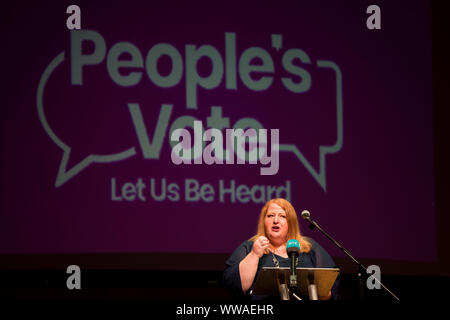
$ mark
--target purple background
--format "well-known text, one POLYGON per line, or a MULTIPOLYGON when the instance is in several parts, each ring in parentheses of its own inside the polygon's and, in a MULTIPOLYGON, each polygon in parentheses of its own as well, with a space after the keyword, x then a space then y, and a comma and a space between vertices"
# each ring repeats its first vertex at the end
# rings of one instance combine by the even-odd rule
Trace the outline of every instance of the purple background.
MULTIPOLYGON (((214 45, 224 58, 225 32, 236 32, 237 57, 248 47, 257 46, 269 51, 275 65, 274 84, 265 92, 254 92, 245 87, 238 77, 238 91, 225 90, 225 77, 217 89, 211 90, 198 89, 198 110, 186 110, 185 75, 176 87, 165 89, 157 88, 144 73, 140 84, 130 88, 119 87, 110 79, 106 69, 106 58, 101 64, 84 68, 84 86, 70 86, 69 44, 70 34, 65 25, 67 3, 23 5, 11 8, 3 38, 7 43, 1 57, 5 63, 2 79, 2 124, 0 242, 0 253, 190 252, 207 253, 227 253, 255 233, 261 204, 220 203, 217 198, 212 203, 156 202, 147 195, 147 202, 112 202, 110 180, 115 177, 118 183, 135 182, 141 176, 148 186, 150 178, 182 184, 186 177, 213 185, 217 192, 219 179, 249 185, 281 185, 291 180, 291 201, 299 214, 305 207, 322 226, 357 257, 417 261, 433 261, 436 257, 433 193, 433 177, 430 7, 421 1, 408 2, 408 6, 395 2, 382 2, 382 30, 370 31, 365 26, 367 2, 348 2, 342 7, 332 2, 310 2, 292 1, 282 5, 243 5, 238 2, 229 2, 221 7, 201 4, 169 4, 164 7, 136 2, 79 3, 82 11, 82 28, 98 31, 104 38, 108 49, 118 41, 129 41, 139 48, 144 57, 153 45, 164 42, 174 45, 183 56, 185 44, 214 45), (318 169, 318 145, 334 144, 336 137, 335 84, 333 72, 315 67, 316 60, 331 60, 341 68, 343 78, 344 143, 340 152, 326 157, 327 187, 326 193, 293 154, 280 152, 280 171, 274 176, 260 176, 260 165, 174 166, 170 159, 170 148, 166 135, 159 160, 148 160, 143 158, 126 103, 139 103, 149 132, 152 137, 161 103, 175 104, 170 122, 182 115, 194 116, 205 123, 212 105, 222 106, 223 116, 230 118, 231 124, 244 117, 255 117, 266 128, 280 128, 280 143, 295 143, 313 165, 318 169), (47 135, 38 118, 36 103, 36 92, 40 77, 51 60, 64 50, 67 58, 48 81, 44 97, 46 115, 52 129, 73 148, 69 168, 91 153, 113 153, 135 146, 138 155, 124 161, 106 164, 92 164, 59 188, 54 186, 62 152, 47 135), (282 70, 280 60, 282 53, 289 48, 303 49, 312 60, 312 65, 303 67, 312 74, 312 87, 308 93, 292 94, 281 85, 282 70), (271 37, 274 33, 283 35, 283 49, 277 53, 271 46, 271 37)), ((311 233, 301 221, 302 231, 318 240, 335 256, 342 256, 315 233, 311 233)))

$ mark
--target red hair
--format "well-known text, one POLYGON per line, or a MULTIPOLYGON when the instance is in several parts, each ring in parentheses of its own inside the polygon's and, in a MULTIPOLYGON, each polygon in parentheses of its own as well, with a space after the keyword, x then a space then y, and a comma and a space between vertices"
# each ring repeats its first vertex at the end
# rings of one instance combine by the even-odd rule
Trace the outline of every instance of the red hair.
POLYGON ((262 209, 260 215, 257 230, 257 234, 252 237, 249 241, 255 241, 258 237, 263 236, 268 237, 265 228, 265 219, 269 206, 274 203, 280 206, 285 212, 288 225, 288 232, 286 241, 289 239, 296 239, 300 245, 301 251, 306 253, 310 251, 311 247, 311 243, 307 239, 301 235, 299 226, 298 219, 296 212, 290 202, 282 198, 275 198, 277 199, 272 199, 267 202, 262 209))

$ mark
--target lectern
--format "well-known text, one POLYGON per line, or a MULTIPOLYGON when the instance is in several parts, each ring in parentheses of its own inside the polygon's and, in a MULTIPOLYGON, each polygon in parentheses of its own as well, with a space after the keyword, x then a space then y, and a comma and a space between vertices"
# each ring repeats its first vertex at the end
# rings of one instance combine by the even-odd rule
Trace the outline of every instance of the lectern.
MULTIPOLYGON (((309 296, 309 300, 315 300, 327 298, 330 291, 339 273, 339 268, 296 268, 298 282, 297 291, 291 293, 302 296, 309 296)), ((259 272, 252 294, 255 295, 270 295, 274 296, 279 294, 282 300, 289 300, 288 289, 290 272, 290 268, 282 267, 278 268, 274 267, 264 267, 259 272)))

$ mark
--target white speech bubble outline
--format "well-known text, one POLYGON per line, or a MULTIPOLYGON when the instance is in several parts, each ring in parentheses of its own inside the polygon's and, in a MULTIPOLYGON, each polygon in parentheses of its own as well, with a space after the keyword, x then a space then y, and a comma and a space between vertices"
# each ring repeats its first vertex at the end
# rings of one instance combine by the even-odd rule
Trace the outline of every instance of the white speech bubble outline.
POLYGON ((319 146, 319 161, 320 167, 318 173, 297 147, 295 144, 279 144, 279 151, 293 152, 308 171, 324 190, 326 193, 326 165, 325 158, 327 154, 333 154, 339 152, 343 145, 343 109, 342 86, 342 74, 338 65, 332 61, 326 60, 318 60, 316 65, 320 68, 331 68, 336 74, 336 88, 337 122, 337 142, 333 145, 323 145, 319 146))
POLYGON ((70 156, 71 148, 60 139, 57 136, 50 127, 45 117, 43 105, 43 95, 46 83, 52 73, 65 59, 65 52, 63 51, 54 58, 46 68, 43 73, 39 82, 37 92, 37 106, 39 118, 44 129, 49 136, 56 145, 63 150, 63 156, 58 171, 57 177, 55 183, 55 187, 59 187, 86 168, 92 163, 106 163, 120 161, 136 155, 136 151, 134 147, 132 147, 122 152, 106 155, 99 155, 91 154, 67 171, 66 170, 68 160, 70 156))

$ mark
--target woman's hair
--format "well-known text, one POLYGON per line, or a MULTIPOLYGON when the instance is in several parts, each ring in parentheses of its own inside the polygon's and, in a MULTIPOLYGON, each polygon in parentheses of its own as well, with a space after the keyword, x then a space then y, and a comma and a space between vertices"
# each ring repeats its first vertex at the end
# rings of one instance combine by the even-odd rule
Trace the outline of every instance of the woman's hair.
POLYGON ((265 228, 265 219, 269 206, 274 203, 280 206, 285 212, 288 225, 288 231, 286 240, 295 239, 299 241, 301 252, 309 252, 311 248, 311 244, 306 238, 301 235, 296 212, 290 202, 282 198, 275 198, 277 199, 272 199, 267 202, 262 209, 260 214, 257 231, 257 234, 248 241, 255 241, 258 237, 263 236, 268 237, 265 228))

